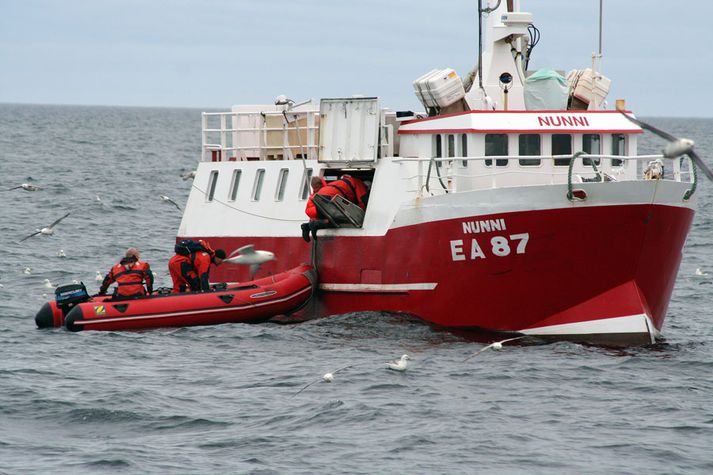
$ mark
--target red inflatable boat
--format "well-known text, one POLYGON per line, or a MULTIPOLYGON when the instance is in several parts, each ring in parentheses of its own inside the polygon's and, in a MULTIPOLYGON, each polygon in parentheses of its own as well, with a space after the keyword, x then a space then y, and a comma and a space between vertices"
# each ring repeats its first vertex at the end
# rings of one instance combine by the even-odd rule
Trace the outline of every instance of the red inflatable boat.
POLYGON ((57 289, 55 301, 47 302, 36 315, 35 320, 39 328, 66 326, 70 331, 93 330, 103 330, 108 331, 221 324, 235 322, 246 322, 253 323, 267 320, 274 316, 292 313, 306 304, 313 292, 316 281, 316 273, 311 266, 303 265, 273 276, 239 284, 231 284, 211 292, 192 292, 180 294, 163 294, 119 300, 107 296, 89 297, 83 285, 67 286, 57 289))

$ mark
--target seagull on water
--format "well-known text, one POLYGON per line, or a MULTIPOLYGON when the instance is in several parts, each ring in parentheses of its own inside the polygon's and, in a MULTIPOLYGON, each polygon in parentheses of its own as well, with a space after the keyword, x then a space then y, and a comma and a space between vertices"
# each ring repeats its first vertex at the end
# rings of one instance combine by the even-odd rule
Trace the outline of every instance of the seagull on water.
POLYGON ((480 349, 480 350, 464 359, 463 362, 464 362, 475 356, 476 356, 485 351, 489 349, 497 350, 498 351, 503 349, 503 343, 520 339, 525 337, 524 335, 522 336, 506 339, 492 343, 480 349))
POLYGON ((180 175, 183 180, 186 181, 190 179, 194 179, 196 175, 196 171, 194 170, 192 171, 190 171, 183 173, 180 175))
POLYGON ((100 282, 101 282, 105 279, 104 278, 101 273, 101 272, 97 270, 96 273, 95 277, 95 281, 100 282))
POLYGON ((228 258, 224 259, 222 263, 249 265, 250 267, 250 275, 252 279, 257 271, 263 263, 271 261, 276 259, 273 252, 261 250, 255 250, 253 244, 249 244, 239 248, 231 253, 228 258))
POLYGON ((701 269, 700 268, 696 268, 694 275, 699 276, 708 276, 709 274, 701 269))
POLYGON ((160 195, 160 199, 165 202, 166 202, 173 204, 180 212, 181 208, 173 199, 172 199, 166 195, 160 195))
POLYGON ((296 396, 312 385, 321 381, 331 383, 334 379, 334 374, 338 372, 353 366, 354 365, 347 365, 330 372, 325 373, 322 377, 311 382, 306 385, 293 395, 292 397, 296 396))
POLYGON ((54 284, 53 285, 49 279, 44 279, 44 287, 49 288, 54 288, 56 287, 54 284))
POLYGON ((36 230, 37 231, 23 238, 18 242, 22 242, 38 234, 45 235, 49 236, 54 234, 54 228, 57 224, 70 215, 69 212, 62 217, 58 219, 48 226, 44 228, 36 230))
POLYGON ((38 186, 27 183, 22 184, 8 189, 5 191, 9 191, 17 189, 22 189, 26 191, 36 191, 40 189, 40 187, 38 186))
POLYGON ((402 372, 406 370, 408 366, 408 362, 411 358, 407 354, 403 354, 398 361, 397 360, 390 362, 386 363, 386 368, 389 369, 402 372))
POLYGON ((66 257, 66 255, 63 249, 60 249, 57 254, 57 257, 64 258, 66 257))
POLYGON ((23 272, 25 274, 31 274, 32 269, 30 267, 26 267, 23 272))

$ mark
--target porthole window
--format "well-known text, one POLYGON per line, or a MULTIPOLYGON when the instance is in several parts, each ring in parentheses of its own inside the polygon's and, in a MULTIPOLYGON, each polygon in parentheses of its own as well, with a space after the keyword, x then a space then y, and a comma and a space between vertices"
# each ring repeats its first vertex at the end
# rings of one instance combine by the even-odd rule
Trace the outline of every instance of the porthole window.
POLYGON ((285 190, 287 182, 289 171, 286 167, 280 170, 275 196, 275 201, 283 201, 284 199, 285 190))
POLYGON ((300 196, 300 200, 306 200, 310 195, 311 179, 314 171, 310 168, 304 170, 301 187, 300 196))
POLYGON ((255 179, 252 192, 252 200, 257 202, 260 198, 264 177, 265 173, 265 169, 258 169, 256 173, 255 179))
POLYGON ((242 170, 237 169, 233 171, 233 172, 229 197, 229 201, 235 201, 237 197, 237 194, 241 176, 242 170))
POLYGON ((208 202, 213 201, 217 184, 218 175, 219 171, 215 170, 211 172, 209 177, 208 188, 206 196, 208 202))

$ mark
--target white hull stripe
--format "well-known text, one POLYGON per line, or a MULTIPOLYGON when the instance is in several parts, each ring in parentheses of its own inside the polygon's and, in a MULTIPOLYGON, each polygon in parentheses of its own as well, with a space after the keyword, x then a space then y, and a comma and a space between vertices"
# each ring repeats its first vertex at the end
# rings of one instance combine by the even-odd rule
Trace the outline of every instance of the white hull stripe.
POLYGON ((629 316, 608 318, 575 323, 546 326, 519 330, 519 333, 536 336, 537 335, 574 335, 626 333, 636 334, 639 333, 646 333, 650 335, 653 344, 655 338, 659 333, 655 328, 649 317, 645 314, 638 314, 629 316))
POLYGON ((209 313, 228 312, 238 310, 245 308, 256 308, 277 303, 281 303, 302 295, 306 292, 312 292, 311 287, 307 287, 297 292, 289 295, 281 299, 258 303, 251 303, 243 305, 220 308, 199 310, 157 314, 141 315, 122 317, 111 317, 99 319, 80 320, 73 323, 76 325, 89 325, 110 323, 126 321, 137 321, 155 319, 173 318, 191 315, 199 315, 209 313))
POLYGON ((406 292, 412 290, 433 290, 437 287, 438 283, 421 283, 399 284, 358 284, 336 283, 323 283, 318 285, 321 290, 339 292, 364 293, 393 293, 406 292))

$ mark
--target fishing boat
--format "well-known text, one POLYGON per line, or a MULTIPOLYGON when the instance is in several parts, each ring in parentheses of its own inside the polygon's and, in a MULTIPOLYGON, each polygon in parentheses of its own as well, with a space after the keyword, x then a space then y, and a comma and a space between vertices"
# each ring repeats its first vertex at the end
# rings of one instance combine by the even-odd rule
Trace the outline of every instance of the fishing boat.
POLYGON ((212 292, 160 293, 128 299, 119 299, 108 296, 89 297, 81 284, 65 286, 57 289, 55 301, 46 302, 34 318, 39 328, 66 326, 69 331, 96 330, 111 331, 222 324, 227 323, 254 323, 263 322, 279 315, 288 315, 297 311, 307 304, 313 292, 316 279, 313 268, 308 265, 301 265, 285 272, 242 283, 215 285, 212 292))
MULTIPOLYGON (((531 13, 520 11, 518 1, 490 1, 477 7, 481 34, 476 68, 462 77, 452 69, 434 69, 412 82, 424 112, 396 111, 383 107, 380 97, 331 97, 297 103, 283 94, 265 105, 235 105, 229 111, 202 113, 202 152, 176 239, 209 239, 217 248, 234 249, 248 244, 273 251, 279 258, 262 266, 265 276, 310 260, 319 274, 314 317, 370 310, 410 313, 435 326, 463 330, 484 330, 606 344, 647 344, 659 339, 696 204, 697 166, 703 166, 691 143, 668 135, 671 145, 660 155, 638 155, 637 142, 645 128, 666 134, 638 121, 622 99, 609 108, 610 80, 600 70, 601 51, 586 59, 583 68, 569 71, 527 69, 539 34, 531 13), (300 235, 312 177, 333 181, 346 173, 370 185, 369 203, 362 212, 336 200, 324 211, 332 225, 307 244, 300 235)), ((211 275, 220 281, 239 281, 247 278, 247 268, 221 266, 211 275)))

